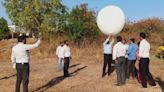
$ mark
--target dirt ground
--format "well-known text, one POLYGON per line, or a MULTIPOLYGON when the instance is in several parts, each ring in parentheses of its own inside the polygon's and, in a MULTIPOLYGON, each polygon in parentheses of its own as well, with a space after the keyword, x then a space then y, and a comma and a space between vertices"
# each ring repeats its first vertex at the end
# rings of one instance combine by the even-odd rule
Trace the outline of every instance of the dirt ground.
MULTIPOLYGON (((59 72, 57 69, 57 63, 55 58, 33 59, 31 60, 30 65, 30 75, 29 88, 29 92, 160 92, 164 91, 164 62, 159 61, 151 60, 150 67, 151 72, 156 80, 158 85, 158 87, 157 88, 149 87, 148 88, 144 90, 140 90, 140 84, 136 81, 138 80, 129 79, 131 80, 127 81, 125 86, 123 86, 119 87, 115 86, 116 82, 116 73, 114 69, 113 73, 109 76, 105 76, 104 78, 101 77, 102 69, 103 62, 98 62, 91 58, 89 59, 84 57, 79 59, 78 58, 72 59, 69 70, 71 76, 67 78, 63 78, 63 72, 59 72)), ((1 61, 0 68, 0 92, 14 92, 15 89, 16 73, 15 69, 12 68, 11 62, 9 62, 1 61)), ((21 87, 21 92, 22 92, 22 88, 21 87)))

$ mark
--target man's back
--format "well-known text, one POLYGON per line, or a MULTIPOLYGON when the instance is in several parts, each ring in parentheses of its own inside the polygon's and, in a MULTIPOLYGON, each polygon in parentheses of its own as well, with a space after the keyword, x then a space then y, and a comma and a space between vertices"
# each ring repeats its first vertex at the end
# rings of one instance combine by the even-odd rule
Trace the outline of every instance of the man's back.
POLYGON ((12 51, 15 57, 17 63, 22 63, 20 62, 28 63, 29 61, 29 54, 27 48, 26 50, 26 45, 22 43, 18 43, 17 45, 13 47, 12 51))
POLYGON ((12 48, 12 52, 11 59, 13 63, 28 63, 29 61, 29 50, 34 48, 38 47, 40 43, 40 38, 35 44, 27 45, 29 44, 19 43, 12 48))

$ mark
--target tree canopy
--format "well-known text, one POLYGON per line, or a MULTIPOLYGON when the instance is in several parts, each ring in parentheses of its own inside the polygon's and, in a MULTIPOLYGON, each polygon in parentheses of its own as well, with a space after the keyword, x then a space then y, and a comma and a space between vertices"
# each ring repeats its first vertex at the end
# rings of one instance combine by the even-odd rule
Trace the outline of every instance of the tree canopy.
POLYGON ((5 39, 3 38, 8 38, 8 37, 10 33, 10 31, 8 27, 7 21, 2 17, 1 19, 0 17, 0 40, 5 39))

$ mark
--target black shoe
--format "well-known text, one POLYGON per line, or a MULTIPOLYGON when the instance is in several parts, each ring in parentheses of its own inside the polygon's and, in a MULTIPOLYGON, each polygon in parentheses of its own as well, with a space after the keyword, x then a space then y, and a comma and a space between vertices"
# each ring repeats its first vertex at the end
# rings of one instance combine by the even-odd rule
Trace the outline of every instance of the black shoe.
POLYGON ((102 79, 105 75, 106 74, 102 74, 102 79))
POLYGON ((122 86, 122 84, 114 84, 117 86, 122 86))
POLYGON ((64 75, 64 77, 69 77, 69 75, 64 75))
POLYGON ((146 87, 139 87, 139 90, 146 90, 148 88, 146 87))

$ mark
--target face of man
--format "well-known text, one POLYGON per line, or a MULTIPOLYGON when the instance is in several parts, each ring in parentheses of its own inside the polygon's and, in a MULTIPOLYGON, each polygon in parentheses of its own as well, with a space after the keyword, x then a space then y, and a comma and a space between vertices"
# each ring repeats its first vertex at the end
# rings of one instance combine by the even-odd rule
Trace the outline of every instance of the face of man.
POLYGON ((127 42, 124 40, 122 40, 122 43, 125 44, 127 42))
POLYGON ((61 43, 61 46, 65 45, 63 44, 65 43, 61 43))
POLYGON ((139 38, 141 41, 143 39, 140 35, 139 38))

